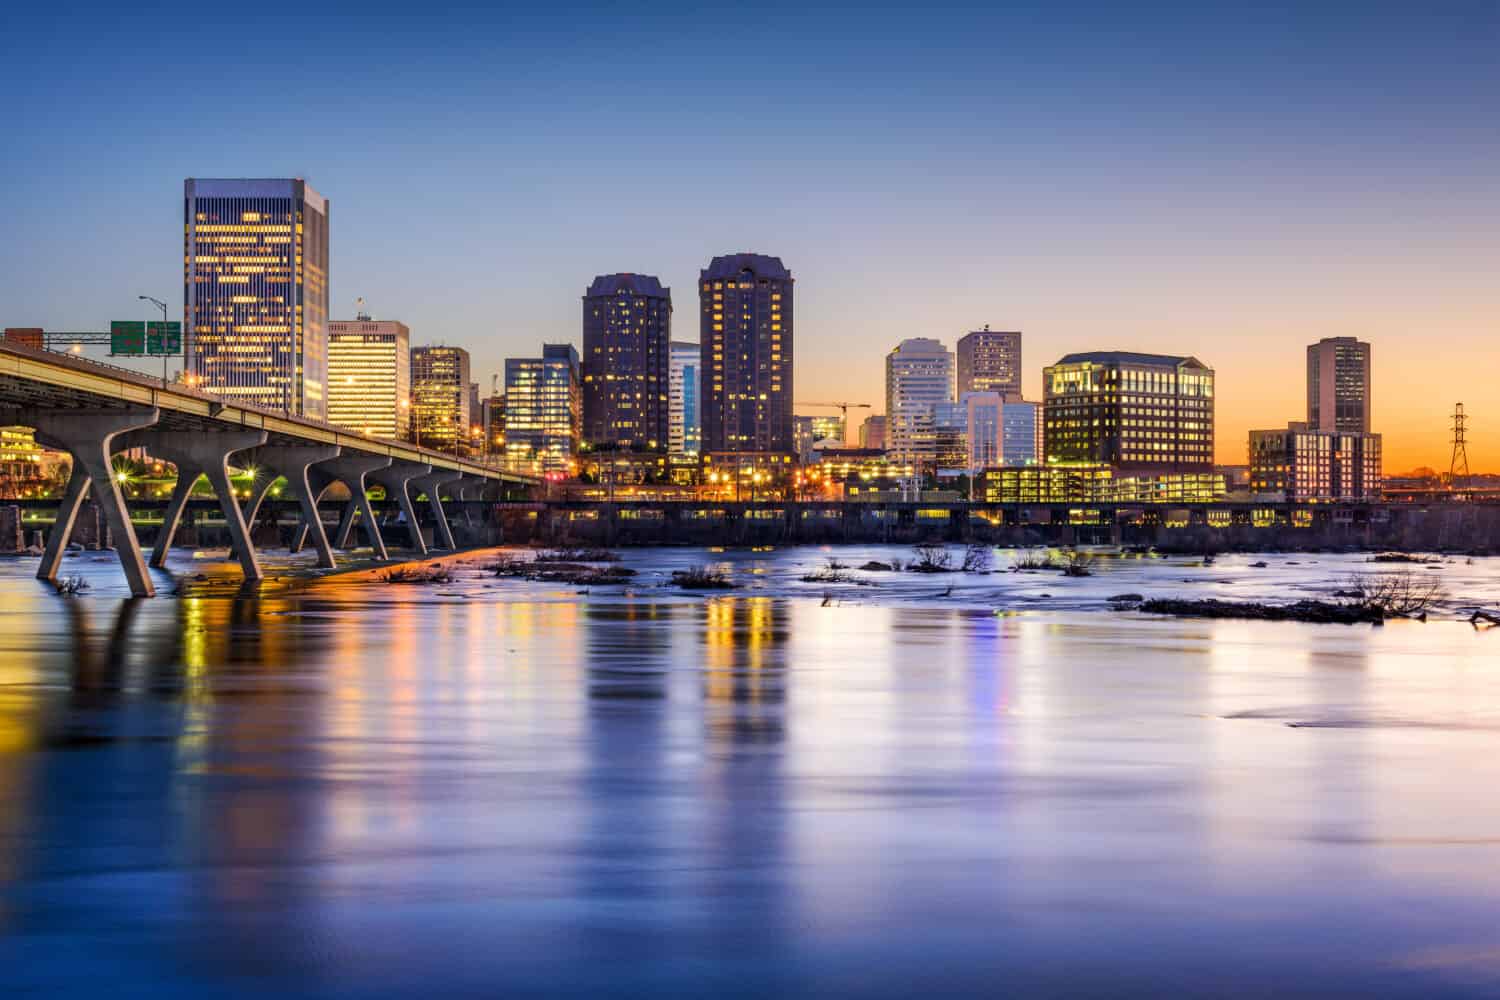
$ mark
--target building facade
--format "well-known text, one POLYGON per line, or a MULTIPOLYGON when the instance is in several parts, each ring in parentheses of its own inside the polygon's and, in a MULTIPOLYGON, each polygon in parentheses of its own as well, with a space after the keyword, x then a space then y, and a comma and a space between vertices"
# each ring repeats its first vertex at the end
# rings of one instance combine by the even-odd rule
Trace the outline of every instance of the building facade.
POLYGON ((899 461, 918 464, 935 462, 937 457, 937 428, 935 406, 953 403, 955 379, 954 355, 937 340, 928 338, 911 338, 903 341, 886 356, 886 403, 887 433, 886 449, 899 461))
POLYGON ((1196 358, 1112 351, 1069 354, 1044 370, 1044 448, 1047 461, 1098 463, 1122 469, 1153 471, 1210 471, 1213 466, 1214 372, 1196 358))
POLYGON ((860 449, 877 450, 883 451, 886 449, 888 420, 885 415, 871 415, 864 420, 859 429, 858 445, 860 449))
POLYGON ((1041 409, 1037 403, 1020 400, 1006 400, 1002 405, 1002 433, 1001 464, 1015 466, 1034 465, 1043 462, 1041 409))
POLYGON ((671 345, 671 365, 669 377, 669 418, 668 445, 669 453, 676 455, 698 455, 702 446, 701 421, 701 349, 698 343, 673 341, 671 345))
POLYGON ((411 348, 410 359, 413 439, 423 447, 466 456, 471 451, 470 374, 470 355, 462 348, 437 345, 411 348))
POLYGON ((407 325, 394 321, 376 321, 364 317, 349 321, 333 321, 328 324, 328 373, 327 418, 330 422, 370 436, 391 439, 408 439, 410 435, 411 375, 410 333, 407 325))
POLYGON ((576 458, 581 440, 582 398, 579 354, 571 344, 545 344, 541 358, 508 358, 505 363, 505 434, 507 465, 519 471, 537 471, 550 474, 569 475, 576 471, 576 458))
POLYGON ((829 440, 836 442, 838 447, 844 447, 844 419, 839 415, 795 415, 794 420, 794 435, 795 447, 800 461, 806 463, 810 461, 816 445, 829 440))
POLYGON ((667 449, 670 436, 671 294, 655 276, 621 273, 595 277, 583 298, 583 351, 581 369, 583 388, 583 437, 590 446, 610 445, 638 450, 667 449))
POLYGON ((957 378, 956 392, 961 395, 968 392, 998 392, 1006 395, 1019 397, 1022 392, 1022 334, 1018 331, 991 331, 987 325, 983 330, 970 332, 959 340, 956 346, 957 378))
POLYGON ((1380 499, 1382 486, 1382 443, 1380 434, 1322 430, 1303 422, 1296 422, 1283 429, 1251 431, 1249 435, 1250 492, 1253 498, 1282 501, 1372 501, 1380 499))
POLYGON ((329 202, 302 179, 189 179, 185 181, 184 292, 184 344, 186 377, 190 384, 245 404, 321 419, 327 415, 327 327, 329 311, 329 202))
POLYGON ((997 392, 970 392, 961 393, 961 404, 965 412, 966 436, 966 468, 972 472, 1000 465, 1005 462, 1004 443, 1004 396, 997 392))
POLYGON ((778 453, 790 456, 794 451, 793 428, 794 278, 778 257, 741 253, 714 258, 700 274, 700 347, 703 451, 707 453, 778 453))
POLYGON ((1307 348, 1307 425, 1316 430, 1370 433, 1371 345, 1352 337, 1324 338, 1307 348))

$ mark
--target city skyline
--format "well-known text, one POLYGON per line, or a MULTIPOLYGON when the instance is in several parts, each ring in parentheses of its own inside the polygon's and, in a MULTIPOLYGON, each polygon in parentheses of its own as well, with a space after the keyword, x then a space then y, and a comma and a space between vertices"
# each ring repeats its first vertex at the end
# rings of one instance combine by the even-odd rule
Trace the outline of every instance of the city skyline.
MULTIPOLYGON (((6 162, 0 204, 13 234, 0 275, 5 324, 91 330, 112 318, 151 318, 134 299, 143 292, 177 302, 180 180, 196 176, 302 176, 340 208, 333 238, 330 319, 350 319, 362 294, 375 317, 408 323, 415 342, 463 345, 481 378, 544 342, 577 341, 577 287, 591 276, 633 269, 684 289, 709 258, 743 249, 781 256, 801 285, 798 396, 880 402, 884 353, 909 336, 956 340, 983 325, 1026 331, 1025 398, 1039 399, 1042 367, 1076 350, 1134 350, 1209 357, 1219 375, 1217 459, 1242 465, 1248 430, 1276 425, 1303 410, 1302 350, 1324 337, 1357 336, 1380 351, 1373 387, 1388 472, 1446 464, 1451 404, 1468 403, 1474 468, 1500 467, 1500 409, 1485 406, 1500 300, 1488 271, 1500 225, 1493 130, 1500 73, 1490 55, 1500 18, 1492 5, 1457 3, 1435 13, 1366 7, 1356 22, 1327 11, 1288 12, 1280 21, 1170 7, 1093 12, 1081 42, 1060 19, 1037 12, 936 10, 919 24, 877 9, 852 28, 832 13, 800 14, 790 26, 752 26, 721 44, 734 54, 780 38, 771 70, 705 71, 724 16, 591 14, 593 29, 546 66, 524 56, 529 44, 566 33, 566 18, 489 16, 390 35, 388 13, 376 8, 362 25, 329 18, 309 79, 261 84, 279 98, 295 87, 326 125, 288 148, 279 116, 254 114, 221 129, 202 120, 218 96, 178 92, 175 76, 209 66, 226 79, 241 57, 180 44, 216 22, 186 27, 150 12, 119 21, 108 45, 135 53, 128 67, 101 58, 106 32, 83 40, 48 12, 8 15, 28 48, 12 50, 0 74, 26 111, 9 126, 28 152, 6 162), (621 107, 646 101, 676 108, 640 132, 607 126, 615 153, 606 172, 577 154, 599 136, 599 103, 621 107), (624 66, 605 39, 642 37, 665 23, 675 28, 657 67, 624 66), (715 103, 752 80, 785 114, 756 110, 731 123, 715 118, 715 103), (405 84, 381 81, 373 68, 393 52, 408 56, 405 84), (756 213, 723 214, 724 185, 755 201, 756 213), (826 87, 798 64, 826 66, 842 82, 826 87), (444 191, 441 199, 403 197, 414 188, 444 191), (607 212, 619 224, 599 232, 593 222, 607 212), (88 70, 59 84, 58 68, 88 70), (129 244, 128 255, 89 249, 129 244), (714 81, 684 93, 685 79, 714 81)), ((274 58, 308 62, 305 41, 274 58)))

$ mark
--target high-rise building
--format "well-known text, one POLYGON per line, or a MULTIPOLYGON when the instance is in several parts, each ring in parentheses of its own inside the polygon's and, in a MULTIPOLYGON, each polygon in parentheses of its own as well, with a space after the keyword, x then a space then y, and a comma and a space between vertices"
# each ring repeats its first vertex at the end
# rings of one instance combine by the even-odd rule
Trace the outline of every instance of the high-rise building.
POLYGON ((886 386, 887 448, 899 461, 916 463, 935 462, 937 449, 935 411, 936 405, 954 402, 954 356, 938 340, 927 338, 905 339, 886 357, 886 386))
POLYGON ((1022 334, 1018 331, 991 331, 987 325, 982 330, 970 332, 957 342, 957 391, 960 395, 967 392, 997 392, 1010 396, 1020 397, 1022 390, 1022 334))
POLYGON ((1004 462, 1005 427, 1004 414, 1005 397, 997 391, 963 392, 960 402, 965 414, 966 450, 966 466, 971 472, 998 466, 1004 462))
POLYGON ((189 179, 185 180, 184 306, 185 366, 189 383, 241 403, 322 419, 327 413, 327 327, 329 308, 329 209, 327 201, 302 179, 189 179))
POLYGON ((1371 345, 1352 337, 1324 338, 1307 348, 1307 424, 1315 430, 1369 433, 1371 426, 1371 345))
POLYGON ((668 440, 670 453, 681 455, 697 455, 701 449, 701 349, 698 343, 673 341, 670 348, 669 401, 669 423, 668 440))
POLYGON ((703 388, 703 451, 710 453, 766 452, 790 455, 794 450, 792 418, 794 339, 793 334, 793 277, 779 258, 748 253, 716 257, 700 274, 701 381, 703 388))
POLYGON ((861 449, 872 450, 885 450, 886 446, 888 421, 886 415, 871 415, 864 420, 860 427, 858 443, 861 449))
POLYGON ((507 462, 511 468, 569 475, 574 471, 581 435, 582 398, 579 355, 572 344, 544 344, 540 358, 512 358, 505 361, 505 433, 507 462))
POLYGON ((1086 462, 1147 471, 1211 471, 1213 463, 1214 372, 1195 358, 1114 351, 1069 354, 1044 370, 1044 448, 1047 462, 1086 462))
POLYGON ((459 455, 467 454, 470 447, 470 355, 462 348, 438 345, 412 348, 410 353, 412 410, 415 440, 423 447, 459 455))
POLYGON ((390 439, 407 439, 410 435, 411 357, 408 326, 396 321, 378 321, 363 317, 350 321, 333 321, 328 324, 328 372, 327 421, 371 436, 390 439))
POLYGON ((1001 461, 1006 465, 1036 465, 1043 460, 1040 407, 1034 402, 1006 399, 1001 408, 1002 432, 1001 461))
POLYGON ((1318 429, 1302 422, 1296 422, 1283 429, 1250 431, 1249 437, 1250 491, 1256 498, 1285 501, 1318 501, 1323 500, 1370 501, 1379 499, 1382 485, 1382 440, 1379 434, 1318 429))
POLYGON ((627 273, 596 276, 583 297, 583 349, 581 371, 583 383, 583 436, 589 446, 617 445, 636 450, 666 448, 670 433, 669 396, 672 304, 669 290, 655 276, 627 273))

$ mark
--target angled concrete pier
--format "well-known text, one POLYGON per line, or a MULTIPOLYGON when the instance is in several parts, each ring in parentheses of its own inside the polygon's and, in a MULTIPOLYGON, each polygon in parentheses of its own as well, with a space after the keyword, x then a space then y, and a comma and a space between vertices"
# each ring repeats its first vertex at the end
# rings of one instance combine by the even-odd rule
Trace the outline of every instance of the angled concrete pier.
POLYGON ((452 551, 457 549, 439 494, 444 488, 462 478, 462 474, 446 470, 441 470, 414 481, 412 485, 424 492, 435 519, 434 538, 433 547, 452 551))
POLYGON ((151 430, 132 435, 130 444, 143 446, 152 456, 171 462, 177 469, 178 476, 151 559, 151 566, 159 568, 164 566, 185 505, 199 476, 206 478, 218 501, 232 540, 232 548, 241 565, 246 580, 260 580, 263 575, 240 507, 234 496, 228 469, 229 456, 262 445, 268 434, 261 430, 185 431, 161 431, 151 430))
POLYGON ((351 494, 332 543, 341 548, 346 548, 350 545, 356 515, 360 515, 368 538, 377 558, 381 560, 387 559, 388 555, 380 533, 379 525, 366 494, 366 479, 369 474, 392 465, 392 458, 384 456, 350 454, 317 464, 316 470, 331 480, 343 483, 351 494))
POLYGON ((317 507, 317 501, 331 481, 311 471, 315 465, 341 456, 341 448, 336 445, 274 445, 257 448, 254 462, 270 472, 262 479, 258 478, 254 490, 246 508, 246 526, 253 528, 260 507, 277 476, 284 478, 301 508, 301 523, 295 533, 289 550, 299 552, 305 539, 310 534, 317 552, 317 565, 323 568, 334 568, 336 564, 317 507), (313 482, 315 477, 321 485, 315 489, 313 482))
POLYGON ((0 410, 0 423, 33 427, 40 444, 69 453, 72 458, 70 479, 36 576, 55 584, 61 559, 85 495, 90 492, 105 516, 133 596, 153 596, 155 592, 111 464, 111 457, 121 436, 155 425, 160 417, 157 407, 98 410, 54 410, 32 409, 0 410))
POLYGON ((366 478, 385 487, 387 499, 396 499, 406 520, 411 547, 424 556, 428 550, 410 494, 410 483, 432 474, 432 467, 427 464, 405 461, 393 461, 388 467, 372 471, 366 478))

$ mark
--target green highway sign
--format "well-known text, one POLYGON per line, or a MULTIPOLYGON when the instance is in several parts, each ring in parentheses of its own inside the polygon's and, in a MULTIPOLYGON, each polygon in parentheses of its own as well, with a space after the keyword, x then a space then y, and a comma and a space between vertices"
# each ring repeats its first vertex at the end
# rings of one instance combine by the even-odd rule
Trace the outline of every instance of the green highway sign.
POLYGON ((182 353, 182 336, 181 323, 176 321, 166 322, 150 322, 146 324, 146 353, 152 355, 176 355, 182 353))
POLYGON ((143 355, 146 351, 146 324, 141 321, 112 321, 110 325, 111 344, 110 353, 114 355, 143 355))

